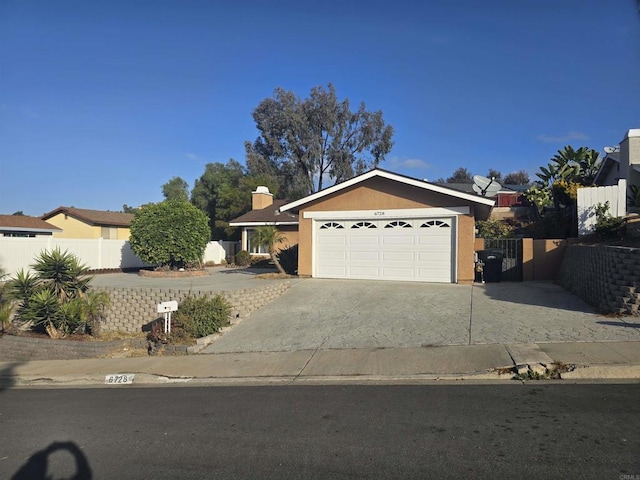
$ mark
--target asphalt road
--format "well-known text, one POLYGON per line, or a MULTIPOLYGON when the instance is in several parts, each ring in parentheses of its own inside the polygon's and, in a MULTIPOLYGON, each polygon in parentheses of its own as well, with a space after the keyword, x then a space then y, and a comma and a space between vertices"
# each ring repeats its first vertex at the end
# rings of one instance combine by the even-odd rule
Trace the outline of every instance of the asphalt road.
POLYGON ((462 478, 532 478, 631 479, 640 474, 640 385, 575 385, 538 383, 503 385, 212 387, 56 389, 16 389, 0 391, 0 478, 46 478, 68 478, 187 479, 204 478, 225 479, 462 478))

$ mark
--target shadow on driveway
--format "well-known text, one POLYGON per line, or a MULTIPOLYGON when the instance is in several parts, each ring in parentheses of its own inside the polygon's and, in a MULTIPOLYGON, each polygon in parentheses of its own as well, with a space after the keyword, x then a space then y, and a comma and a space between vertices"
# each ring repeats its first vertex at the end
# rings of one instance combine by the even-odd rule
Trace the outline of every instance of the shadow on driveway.
POLYGON ((479 284, 474 283, 474 301, 479 295, 495 301, 535 306, 559 310, 593 314, 597 314, 596 310, 582 299, 558 285, 551 282, 532 281, 530 282, 503 282, 479 284))

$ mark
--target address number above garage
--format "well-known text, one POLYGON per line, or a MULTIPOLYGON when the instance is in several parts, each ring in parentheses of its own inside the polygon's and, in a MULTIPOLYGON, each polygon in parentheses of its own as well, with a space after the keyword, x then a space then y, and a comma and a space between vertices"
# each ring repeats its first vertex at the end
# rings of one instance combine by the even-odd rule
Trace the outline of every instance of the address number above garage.
POLYGON ((458 207, 445 207, 405 209, 371 210, 335 211, 307 211, 303 212, 303 218, 317 219, 346 220, 360 220, 370 218, 404 219, 411 218, 448 217, 463 215, 468 215, 470 212, 470 207, 466 206, 458 207))

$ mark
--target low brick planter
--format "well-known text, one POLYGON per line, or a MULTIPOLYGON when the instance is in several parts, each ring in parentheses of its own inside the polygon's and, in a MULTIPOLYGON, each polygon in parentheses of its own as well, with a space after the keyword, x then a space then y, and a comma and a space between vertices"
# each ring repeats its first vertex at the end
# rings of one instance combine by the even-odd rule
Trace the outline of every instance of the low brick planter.
POLYGON ((211 274, 206 270, 196 270, 174 271, 163 271, 147 270, 141 269, 138 273, 139 276, 157 278, 186 278, 190 277, 207 276, 211 274))

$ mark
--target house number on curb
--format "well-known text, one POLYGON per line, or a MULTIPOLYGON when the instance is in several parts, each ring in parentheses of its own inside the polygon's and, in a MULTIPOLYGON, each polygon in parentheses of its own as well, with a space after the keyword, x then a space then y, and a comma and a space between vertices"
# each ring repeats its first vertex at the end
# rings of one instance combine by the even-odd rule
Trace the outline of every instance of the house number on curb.
POLYGON ((110 374, 105 376, 105 384, 132 384, 135 376, 135 374, 110 374))

